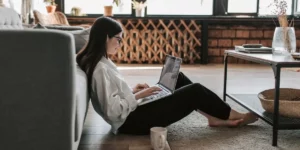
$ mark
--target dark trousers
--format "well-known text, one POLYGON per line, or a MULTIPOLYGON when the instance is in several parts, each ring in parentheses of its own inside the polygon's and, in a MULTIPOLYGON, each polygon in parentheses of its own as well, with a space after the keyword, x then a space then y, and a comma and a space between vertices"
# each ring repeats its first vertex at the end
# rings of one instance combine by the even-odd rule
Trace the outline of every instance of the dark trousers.
POLYGON ((165 127, 171 124, 180 120, 195 110, 199 110, 217 118, 225 120, 229 118, 229 116, 231 109, 229 105, 222 100, 214 93, 202 85, 198 83, 193 83, 182 73, 180 73, 177 80, 176 88, 175 92, 171 95, 150 103, 137 107, 134 111, 130 113, 125 122, 119 129, 119 133, 141 135, 150 133, 150 128, 157 126, 165 127))

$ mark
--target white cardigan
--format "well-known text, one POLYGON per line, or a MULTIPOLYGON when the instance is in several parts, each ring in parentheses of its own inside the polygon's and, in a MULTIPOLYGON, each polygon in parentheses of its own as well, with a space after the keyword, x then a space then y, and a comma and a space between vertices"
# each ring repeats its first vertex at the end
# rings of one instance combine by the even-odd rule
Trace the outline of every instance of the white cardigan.
POLYGON ((127 117, 130 113, 136 109, 137 105, 137 101, 134 94, 133 95, 132 90, 124 80, 124 79, 117 69, 116 65, 109 59, 103 57, 98 63, 95 68, 93 74, 91 84, 92 84, 91 93, 91 100, 94 108, 96 112, 102 116, 104 120, 112 126, 112 131, 116 134, 118 129, 125 121, 127 117))

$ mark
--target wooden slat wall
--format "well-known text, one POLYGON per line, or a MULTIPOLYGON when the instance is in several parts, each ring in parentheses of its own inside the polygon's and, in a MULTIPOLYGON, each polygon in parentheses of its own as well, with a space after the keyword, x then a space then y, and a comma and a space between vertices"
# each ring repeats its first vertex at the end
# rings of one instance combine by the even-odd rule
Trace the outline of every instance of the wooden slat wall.
POLYGON ((123 39, 123 43, 121 47, 116 54, 109 57, 114 61, 118 63, 147 63, 151 64, 156 63, 163 63, 166 54, 172 55, 183 58, 183 63, 189 64, 193 64, 201 59, 200 56, 201 43, 200 39, 201 35, 201 24, 196 20, 190 20, 176 19, 172 20, 154 19, 116 19, 122 23, 124 31, 123 39))

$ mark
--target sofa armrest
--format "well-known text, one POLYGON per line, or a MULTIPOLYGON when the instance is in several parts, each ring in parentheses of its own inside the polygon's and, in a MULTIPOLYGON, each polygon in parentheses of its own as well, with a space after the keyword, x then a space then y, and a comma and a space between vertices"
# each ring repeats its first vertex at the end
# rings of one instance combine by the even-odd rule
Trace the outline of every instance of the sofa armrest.
POLYGON ((72 35, 61 31, 35 30, 2 30, 0 33, 0 43, 1 47, 0 56, 0 66, 1 70, 0 79, 0 121, 0 142, 1 148, 8 150, 13 149, 30 149, 57 150, 61 149, 65 150, 78 149, 74 146, 75 132, 74 134, 75 122, 75 107, 76 103, 75 96, 75 54, 74 39, 72 35))

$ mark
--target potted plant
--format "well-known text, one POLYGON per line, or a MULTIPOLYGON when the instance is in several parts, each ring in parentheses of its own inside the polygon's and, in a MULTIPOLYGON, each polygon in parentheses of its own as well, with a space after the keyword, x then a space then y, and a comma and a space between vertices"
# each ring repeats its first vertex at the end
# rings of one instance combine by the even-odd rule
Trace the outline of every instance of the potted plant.
POLYGON ((118 7, 121 2, 121 0, 113 0, 112 3, 106 4, 104 7, 104 16, 113 16, 113 4, 115 3, 117 7, 118 7))
POLYGON ((46 8, 48 13, 54 13, 56 9, 57 5, 55 2, 55 0, 45 0, 43 1, 47 4, 46 8))
POLYGON ((146 1, 138 1, 134 0, 132 1, 133 9, 135 9, 135 13, 136 17, 144 17, 144 12, 145 8, 147 5, 146 1))
POLYGON ((82 16, 83 14, 81 12, 81 8, 79 7, 72 7, 71 11, 71 15, 76 16, 82 16))

